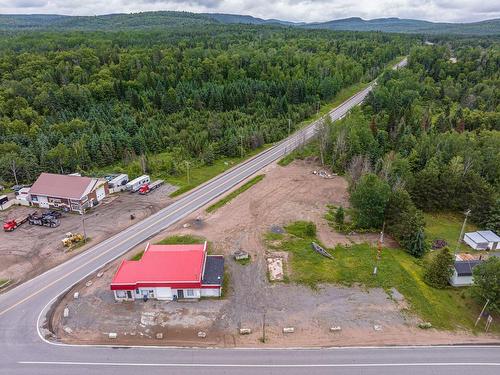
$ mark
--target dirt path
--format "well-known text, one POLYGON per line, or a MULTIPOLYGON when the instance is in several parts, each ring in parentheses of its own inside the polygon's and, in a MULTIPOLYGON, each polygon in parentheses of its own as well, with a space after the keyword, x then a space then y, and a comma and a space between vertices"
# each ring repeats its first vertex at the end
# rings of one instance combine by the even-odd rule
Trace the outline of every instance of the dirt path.
MULTIPOLYGON (((214 213, 208 214, 203 210, 193 213, 189 218, 150 240, 154 242, 173 234, 190 234, 207 238, 211 243, 213 253, 226 255, 226 268, 230 277, 230 290, 223 300, 203 300, 191 303, 149 301, 145 303, 141 301, 120 303, 114 301, 109 285, 119 261, 108 266, 101 278, 92 277, 92 286, 77 285, 55 311, 53 320, 57 337, 66 342, 95 342, 110 343, 106 333, 116 332, 119 338, 113 343, 134 344, 193 345, 231 347, 236 346, 331 346, 405 344, 431 344, 485 342, 498 341, 494 336, 472 336, 466 333, 453 333, 431 330, 425 331, 415 328, 418 320, 406 313, 404 301, 395 302, 381 289, 348 288, 332 285, 323 285, 316 291, 300 285, 284 283, 270 283, 267 279, 266 255, 268 251, 263 242, 263 235, 273 226, 283 226, 295 220, 309 220, 317 223, 320 239, 328 246, 362 241, 375 242, 379 234, 346 236, 332 231, 323 217, 329 204, 348 206, 347 183, 343 178, 323 179, 310 173, 316 165, 298 161, 285 168, 273 164, 265 169, 266 178, 214 213), (240 248, 250 253, 253 261, 244 267, 232 260, 231 253, 240 248), (252 335, 238 336, 238 328, 252 328, 252 335), (291 326, 295 327, 295 334, 283 334, 282 328, 291 326), (70 318, 62 318, 62 310, 67 305, 70 311, 70 318), (264 319, 266 330, 266 343, 261 342, 264 319), (196 337, 199 331, 207 332, 207 336, 204 340, 196 337), (330 327, 341 326, 341 332, 330 332, 330 327), (73 291, 81 292, 78 300, 72 299, 73 291), (197 216, 202 218, 201 225, 195 225, 197 216), (164 334, 161 340, 156 338, 157 333, 164 334)), ((128 257, 141 250, 143 246, 130 252, 128 257)))

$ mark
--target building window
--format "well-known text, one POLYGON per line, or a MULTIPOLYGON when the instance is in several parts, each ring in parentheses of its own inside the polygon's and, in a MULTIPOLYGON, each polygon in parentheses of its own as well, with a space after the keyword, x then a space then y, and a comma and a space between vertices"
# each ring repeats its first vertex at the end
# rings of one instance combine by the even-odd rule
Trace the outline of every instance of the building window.
POLYGON ((187 289, 186 292, 186 296, 189 297, 194 297, 194 290, 191 289, 187 289))

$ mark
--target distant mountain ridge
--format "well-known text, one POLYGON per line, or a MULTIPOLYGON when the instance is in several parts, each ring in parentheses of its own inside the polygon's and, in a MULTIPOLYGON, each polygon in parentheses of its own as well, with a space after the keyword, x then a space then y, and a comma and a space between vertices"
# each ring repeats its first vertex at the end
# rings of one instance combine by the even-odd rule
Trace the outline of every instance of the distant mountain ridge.
POLYGON ((125 14, 121 13, 96 16, 35 15, 0 15, 0 30, 30 30, 34 29, 65 30, 111 30, 157 28, 168 28, 184 26, 219 24, 275 25, 280 26, 313 29, 345 30, 350 31, 374 31, 404 33, 474 35, 489 35, 500 36, 500 19, 495 19, 470 23, 453 23, 433 22, 413 19, 385 18, 366 20, 358 17, 354 17, 323 22, 310 23, 285 21, 274 19, 264 19, 246 15, 242 15, 218 13, 197 13, 165 11, 125 14))

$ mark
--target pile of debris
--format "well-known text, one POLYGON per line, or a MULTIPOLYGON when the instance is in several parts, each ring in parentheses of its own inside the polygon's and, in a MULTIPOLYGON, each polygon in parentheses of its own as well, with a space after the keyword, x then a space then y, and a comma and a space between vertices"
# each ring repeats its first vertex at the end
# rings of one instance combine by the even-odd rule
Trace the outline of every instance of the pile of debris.
POLYGON ((442 239, 437 239, 433 241, 431 248, 434 250, 442 249, 448 245, 446 240, 442 239))
POLYGON ((323 170, 318 171, 314 170, 312 173, 315 175, 317 175, 322 178, 329 179, 335 178, 334 177, 338 175, 334 173, 330 174, 327 172, 323 170))

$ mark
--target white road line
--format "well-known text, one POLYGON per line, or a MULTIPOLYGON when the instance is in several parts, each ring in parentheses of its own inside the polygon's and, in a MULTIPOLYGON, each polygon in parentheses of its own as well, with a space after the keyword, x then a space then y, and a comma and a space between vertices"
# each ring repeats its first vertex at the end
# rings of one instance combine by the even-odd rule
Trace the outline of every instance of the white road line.
POLYGON ((123 367, 153 367, 206 368, 342 368, 385 367, 460 367, 464 366, 477 367, 481 366, 488 367, 493 367, 500 366, 500 363, 472 362, 456 362, 398 363, 362 363, 318 364, 232 364, 216 363, 212 364, 208 363, 136 363, 110 362, 61 362, 49 361, 45 362, 41 361, 21 361, 17 364, 31 365, 78 366, 100 366, 123 367))

